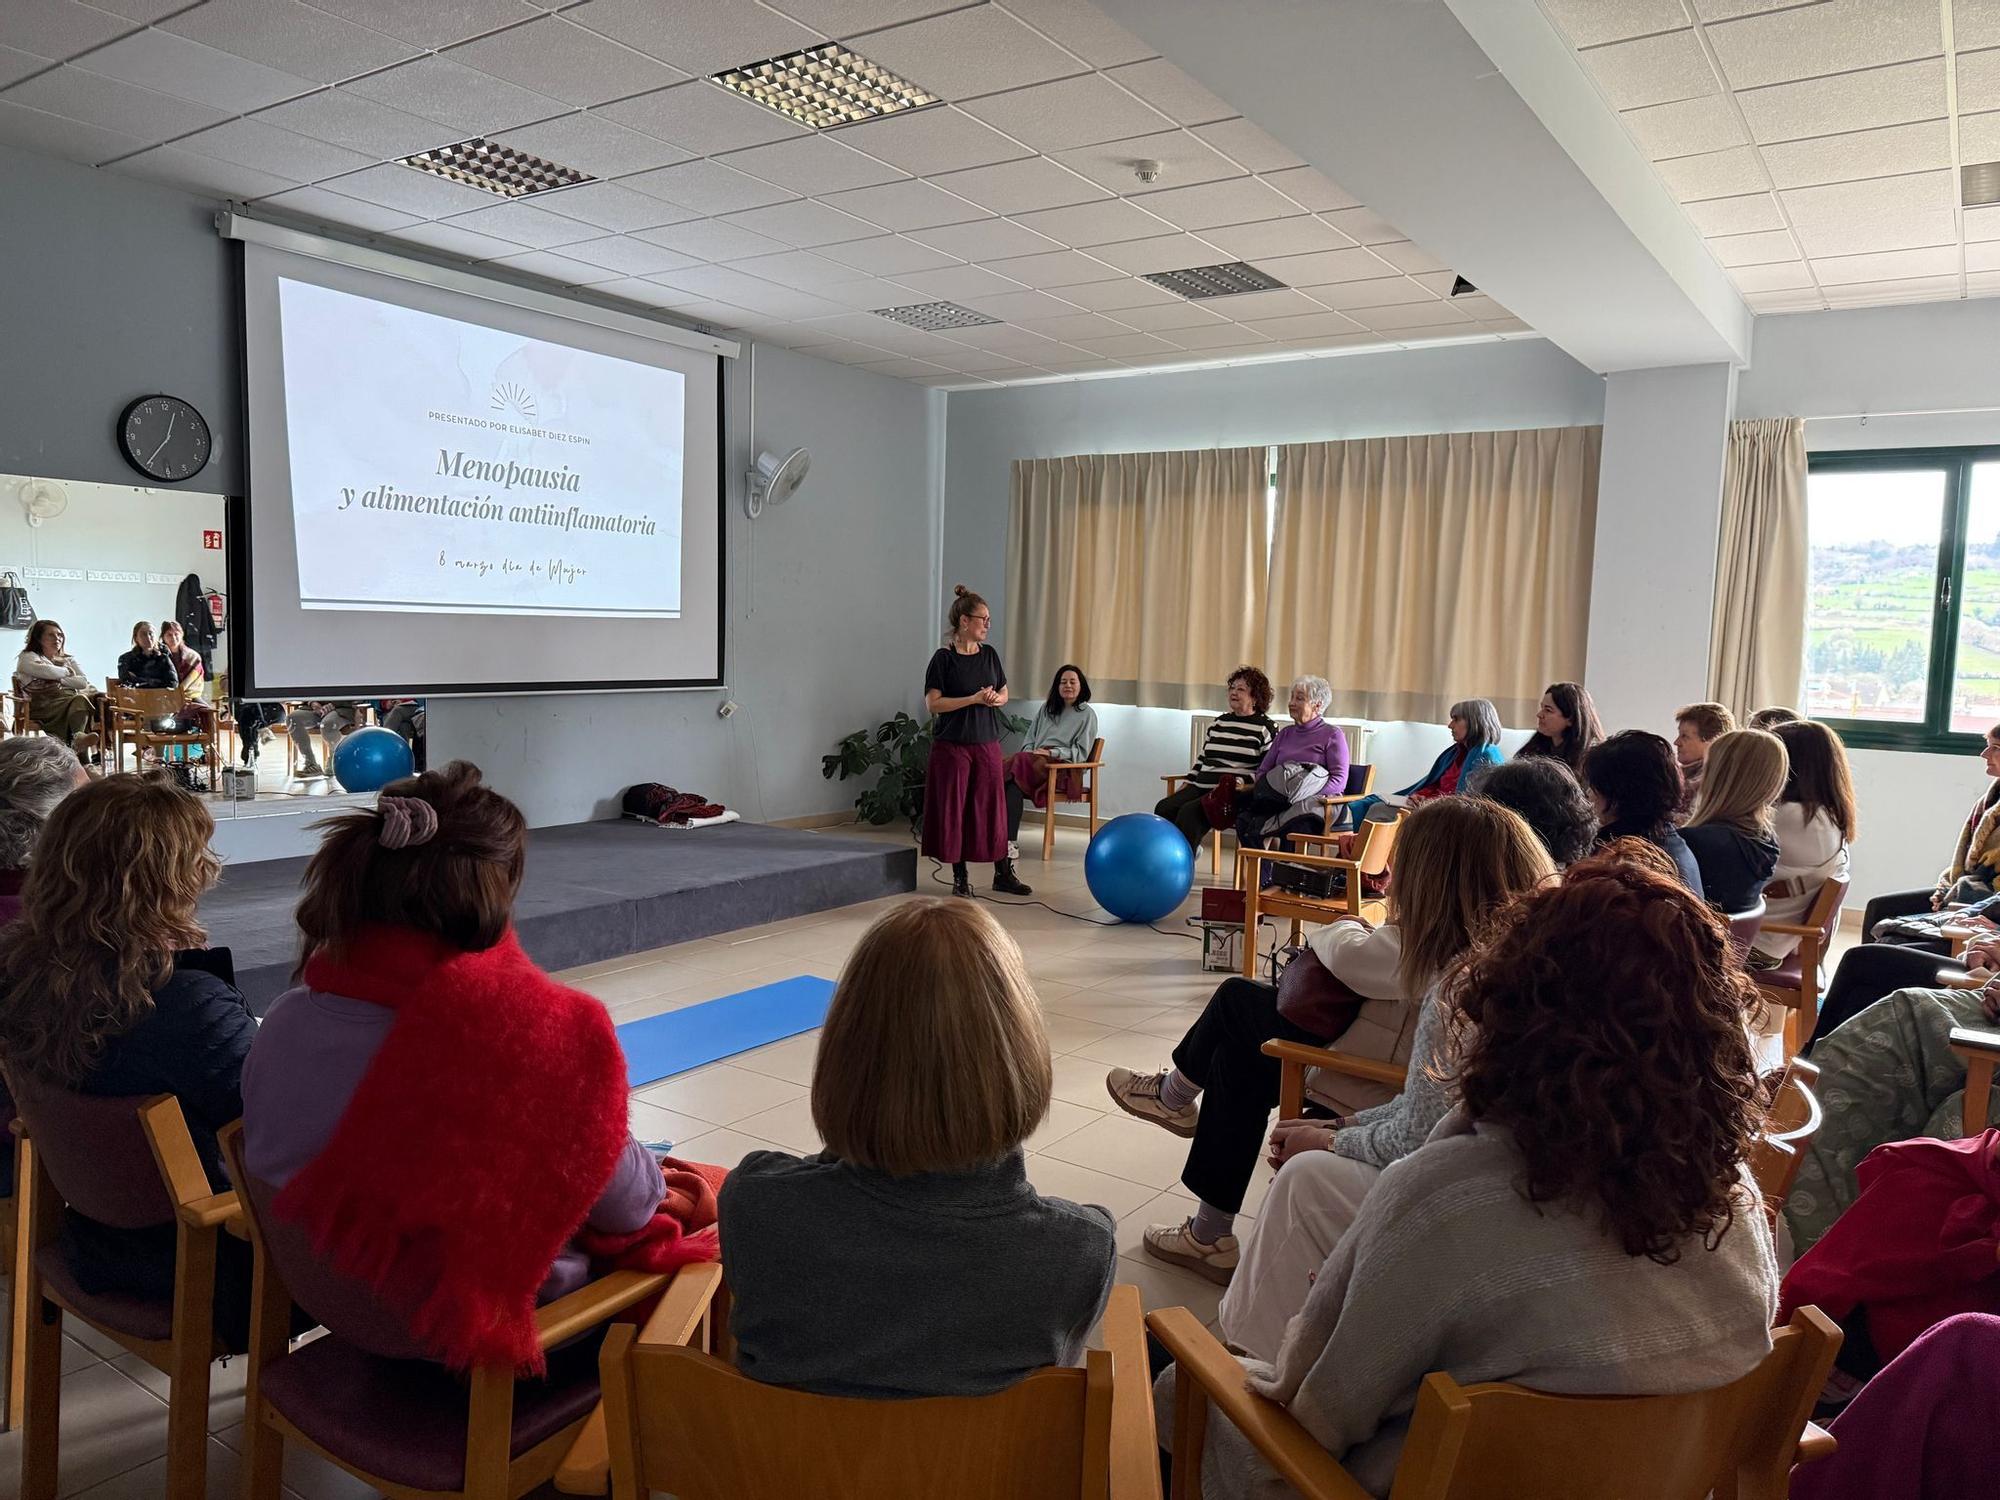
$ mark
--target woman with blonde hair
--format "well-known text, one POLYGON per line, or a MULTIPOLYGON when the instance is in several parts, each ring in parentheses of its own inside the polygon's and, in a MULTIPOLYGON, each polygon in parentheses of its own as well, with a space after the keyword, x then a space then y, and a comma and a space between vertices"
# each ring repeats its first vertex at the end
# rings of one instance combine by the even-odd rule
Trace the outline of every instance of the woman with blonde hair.
MULTIPOLYGON (((1193 1140, 1180 1180, 1199 1202, 1196 1213, 1181 1223, 1150 1226, 1143 1237, 1147 1253, 1228 1285, 1240 1257, 1233 1224, 1256 1168, 1270 1113, 1279 1101, 1280 1063, 1261 1052, 1265 1041, 1279 1039, 1338 1046, 1344 1051, 1390 1063, 1408 1062, 1424 1044, 1424 994, 1453 959, 1468 946, 1491 910, 1554 874, 1549 854, 1524 819, 1493 802, 1452 796, 1427 802, 1409 814, 1398 838, 1389 919, 1379 930, 1358 918, 1342 918, 1313 932, 1309 952, 1353 1000, 1348 1024, 1328 1026, 1328 1011, 1294 1020, 1280 1005, 1281 988, 1242 978, 1225 981, 1175 1049, 1169 1069, 1146 1073, 1114 1068, 1105 1080, 1111 1097, 1125 1112, 1193 1140)), ((1337 1078, 1328 1084, 1327 1104, 1338 1116, 1371 1119, 1400 1108, 1388 1087, 1337 1078)), ((1320 1137, 1334 1136, 1331 1125, 1312 1125, 1320 1137)))
POLYGON ((812 1117, 826 1149, 804 1158, 780 1151, 752 1151, 729 1176, 720 1193, 720 1227, 740 1369, 758 1380, 826 1394, 879 1398, 991 1394, 1046 1366, 1074 1363, 1106 1303, 1116 1260, 1113 1223, 1106 1209, 1040 1196, 1027 1180, 1023 1144, 1048 1113, 1053 1063, 1035 995, 1017 945, 989 914, 971 903, 922 898, 894 908, 866 933, 842 972, 822 1033, 811 1091, 812 1117))
POLYGON ((1744 912, 1756 906, 1778 863, 1780 848, 1774 833, 1773 805, 1786 785, 1789 763, 1784 743, 1768 731, 1734 730, 1719 736, 1708 749, 1699 799, 1682 834, 1700 870, 1703 896, 1726 915, 1744 912))

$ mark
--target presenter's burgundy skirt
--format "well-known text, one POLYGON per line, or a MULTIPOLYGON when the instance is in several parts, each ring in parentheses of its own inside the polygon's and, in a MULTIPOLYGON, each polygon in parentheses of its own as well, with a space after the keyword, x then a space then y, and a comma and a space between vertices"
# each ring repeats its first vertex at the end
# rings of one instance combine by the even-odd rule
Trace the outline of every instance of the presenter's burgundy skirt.
POLYGON ((967 744, 934 740, 929 755, 925 789, 921 853, 949 864, 964 862, 992 863, 1006 857, 1006 814, 1003 760, 998 742, 967 744))

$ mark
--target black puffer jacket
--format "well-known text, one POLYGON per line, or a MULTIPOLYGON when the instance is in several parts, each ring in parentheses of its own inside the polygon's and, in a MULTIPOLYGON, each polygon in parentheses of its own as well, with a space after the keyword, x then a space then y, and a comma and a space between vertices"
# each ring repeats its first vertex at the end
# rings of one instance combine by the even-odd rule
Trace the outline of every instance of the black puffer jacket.
POLYGON ((1746 912, 1756 905, 1773 874, 1780 852, 1775 840, 1719 823, 1686 827, 1680 831, 1700 870, 1704 899, 1727 915, 1746 912))
POLYGON ((172 688, 178 686, 178 673, 173 661, 158 647, 150 651, 142 651, 135 647, 118 657, 118 679, 123 686, 147 689, 172 688))

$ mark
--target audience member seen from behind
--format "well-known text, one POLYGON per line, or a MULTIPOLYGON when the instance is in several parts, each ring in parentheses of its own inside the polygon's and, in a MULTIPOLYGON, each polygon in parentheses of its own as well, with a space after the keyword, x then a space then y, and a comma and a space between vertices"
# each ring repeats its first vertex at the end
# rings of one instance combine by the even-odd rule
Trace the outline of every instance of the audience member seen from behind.
POLYGON ((1239 804, 1236 828, 1239 848, 1282 848, 1289 833, 1321 830, 1324 820, 1319 798, 1344 792, 1350 755, 1343 731, 1323 717, 1332 695, 1331 685, 1323 677, 1302 676, 1291 685, 1287 705, 1292 722, 1279 730, 1256 767, 1254 781, 1239 804))
POLYGON ((1676 820, 1683 823, 1690 816, 1699 791, 1709 748, 1716 739, 1737 727, 1728 708, 1718 703, 1704 702, 1685 706, 1677 711, 1674 747, 1683 780, 1683 802, 1676 820))
POLYGON ((74 657, 67 653, 65 635, 58 621, 43 618, 31 625, 14 667, 13 681, 16 692, 25 696, 34 725, 72 748, 78 736, 95 733, 99 719, 99 700, 90 680, 74 657))
POLYGON ((1889 893, 1869 899, 1863 916, 1863 936, 1873 938, 1881 921, 1976 902, 1995 895, 1995 877, 2000 874, 2000 723, 1987 730, 1979 753, 1984 773, 1991 779, 1975 800, 1958 833, 1952 858, 1932 889, 1889 893))
POLYGON ((1108 1298, 1116 1260, 1113 1223, 1106 1209, 1040 1196, 1027 1180, 1023 1144, 1049 1112, 1053 1065, 1036 998, 1015 941, 980 906, 927 898, 900 905, 871 927, 845 966, 824 1025, 812 1082, 811 1109, 825 1150, 803 1158, 779 1151, 752 1151, 729 1176, 720 1192, 720 1226, 739 1368, 762 1382, 857 1397, 976 1396, 1004 1389, 1040 1367, 1075 1363, 1108 1298))
POLYGON ((1800 722, 1804 716, 1794 709, 1782 706, 1771 706, 1756 710, 1749 718, 1744 727, 1772 732, 1781 724, 1800 722))
MULTIPOLYGON (((1242 1257, 1222 1304, 1223 1327, 1232 1344, 1263 1358, 1273 1357, 1290 1318, 1299 1311, 1319 1269, 1351 1224, 1368 1191, 1390 1165, 1417 1150, 1451 1105, 1444 1084, 1448 1026, 1437 989, 1441 975, 1470 948, 1496 912, 1554 876, 1552 862, 1524 819, 1490 801, 1469 797, 1418 810, 1399 844, 1394 893, 1400 895, 1406 1019, 1415 1022, 1394 1061, 1407 1062, 1403 1091, 1356 1110, 1346 1105, 1357 1083, 1331 1070, 1308 1075, 1308 1094, 1320 1117, 1280 1120, 1271 1133, 1269 1164, 1279 1171, 1242 1247, 1242 1257)), ((1273 1085, 1257 1117, 1261 1125, 1276 1097, 1277 1062, 1266 1059, 1273 1085)), ((1339 1051, 1357 1053, 1351 1031, 1338 1038, 1339 1051)), ((1184 1182, 1194 1187, 1193 1157, 1184 1182)), ((1340 936, 1345 923, 1321 931, 1340 936)), ((1159 1229, 1149 1229, 1148 1250, 1159 1229)))
POLYGON ((1581 779, 1596 808, 1599 820, 1597 842, 1600 848, 1620 838, 1639 838, 1657 846, 1671 859, 1690 891, 1702 891, 1700 866, 1672 819, 1682 799, 1682 778, 1673 750, 1664 738, 1643 730, 1628 730, 1609 736, 1591 749, 1584 762, 1581 779))
POLYGON ((1257 668, 1245 665, 1232 674, 1226 686, 1228 711, 1213 721, 1205 732, 1201 746, 1183 783, 1154 806, 1154 814, 1173 822, 1196 850, 1212 830, 1233 826, 1236 796, 1243 786, 1254 781, 1258 765, 1278 729, 1267 714, 1274 695, 1268 678, 1257 668), (1231 787, 1221 790, 1225 778, 1231 787))
POLYGON ((272 1210, 329 1248, 335 1268, 389 1294, 423 1281, 411 1319, 431 1353, 458 1368, 488 1360, 532 1365, 538 1358, 531 1308, 583 1285, 589 1261, 570 1241, 573 1230, 626 1235, 647 1227, 664 1194, 660 1163, 629 1134, 626 1065, 603 1004, 553 981, 521 951, 510 922, 525 865, 526 822, 516 805, 482 784, 477 768, 463 761, 385 786, 375 808, 335 817, 307 869, 299 912, 303 982, 273 1002, 243 1076, 244 1153, 250 1175, 276 1192, 272 1210))
POLYGON ((1515 811, 1529 824, 1559 871, 1587 855, 1594 845, 1599 824, 1590 800, 1569 767, 1548 756, 1514 761, 1493 768, 1481 778, 1474 794, 1515 811))
MULTIPOLYGON (((1715 1388, 1743 1376, 1768 1354, 1779 1283, 1769 1229, 1744 1159, 1762 1113, 1744 1024, 1755 990, 1730 957, 1726 924, 1689 890, 1632 862, 1600 854, 1526 898, 1444 983, 1442 997, 1460 1032, 1454 1078, 1460 1102, 1421 1150, 1385 1171, 1316 1281, 1272 1366, 1250 1365, 1250 1388, 1284 1405, 1374 1496, 1388 1495, 1420 1382, 1437 1370, 1464 1384, 1504 1380, 1553 1394, 1669 1394, 1715 1388)), ((1276 1494, 1273 1472, 1211 1407, 1202 1476, 1212 1497, 1276 1494)))
POLYGON ((1787 781, 1788 762, 1784 744, 1769 732, 1739 729, 1719 737, 1710 750, 1702 791, 1691 820, 1681 832, 1700 869, 1704 897, 1725 914, 1743 913, 1758 904, 1777 864, 1780 851, 1773 833, 1772 806, 1787 781))
POLYGON ((1536 731, 1517 753, 1517 758, 1554 757, 1580 775, 1583 760, 1593 746, 1605 737, 1589 692, 1581 685, 1570 681, 1549 685, 1541 700, 1536 717, 1536 731))
MULTIPOLYGON (((1771 881, 1764 887, 1765 923, 1799 924, 1805 919, 1827 879, 1845 878, 1849 871, 1849 848, 1857 829, 1857 808, 1849 766, 1841 739, 1822 722, 1796 721, 1781 724, 1772 732, 1786 750, 1788 771, 1772 814, 1773 836, 1780 850, 1771 881)), ((1756 968, 1775 968, 1799 946, 1796 937, 1764 931, 1754 941, 1748 960, 1756 968)))
MULTIPOLYGON (((221 975, 231 972, 227 950, 206 950, 196 906, 221 869, 209 846, 214 824, 201 802, 158 774, 91 780, 60 800, 49 814, 21 892, 21 912, 0 945, 0 1056, 17 1082, 27 1075, 60 1089, 100 1096, 176 1095, 210 1184, 216 1192, 229 1191, 216 1132, 242 1114, 241 1070, 256 1029, 244 997, 221 975)), ((72 1211, 65 1216, 63 1248, 70 1269, 86 1292, 164 1298, 172 1296, 177 1235, 172 1223, 136 1230, 107 1227, 72 1211)), ((246 1243, 225 1235, 218 1241, 216 1327, 230 1349, 243 1350, 247 1334, 251 1264, 246 1243)))
POLYGON ((999 711, 1010 700, 1005 671, 997 650, 985 642, 991 626, 991 608, 982 596, 956 584, 944 644, 932 655, 925 673, 925 708, 932 716, 933 734, 925 781, 921 853, 952 867, 954 896, 972 896, 968 862, 992 863, 994 891, 1014 896, 1032 893, 1019 879, 1008 851, 1004 762, 998 745, 1005 728, 999 711))
POLYGON ((1423 778, 1383 799, 1364 797, 1350 807, 1350 814, 1357 830, 1379 800, 1393 800, 1411 804, 1475 789, 1480 781, 1502 762, 1497 742, 1503 730, 1497 710, 1488 699, 1471 699, 1452 704, 1447 725, 1453 742, 1441 752, 1423 778))
MULTIPOLYGON (((1047 808, 1047 773, 1051 765, 1088 761, 1098 734, 1096 713, 1089 705, 1090 685, 1080 666, 1065 664, 1055 673, 1046 701, 1038 708, 1021 748, 1008 758, 1005 790, 1009 860, 1019 858, 1017 839, 1026 799, 1039 809, 1047 808)), ((1063 800, 1079 800, 1083 794, 1082 772, 1058 772, 1056 795, 1063 800)), ((1016 894, 1028 894, 1025 887, 1016 894)))

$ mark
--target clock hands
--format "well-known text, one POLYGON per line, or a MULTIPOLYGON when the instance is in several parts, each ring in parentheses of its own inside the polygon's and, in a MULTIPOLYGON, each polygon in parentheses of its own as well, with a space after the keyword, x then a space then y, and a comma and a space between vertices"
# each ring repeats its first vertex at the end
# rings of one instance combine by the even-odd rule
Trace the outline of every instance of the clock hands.
POLYGON ((148 462, 152 462, 164 448, 170 440, 178 413, 173 411, 170 415, 169 427, 160 444, 149 457, 148 462))

